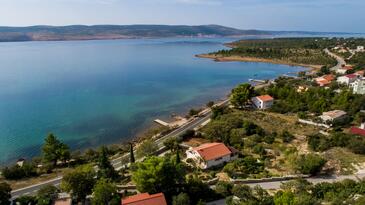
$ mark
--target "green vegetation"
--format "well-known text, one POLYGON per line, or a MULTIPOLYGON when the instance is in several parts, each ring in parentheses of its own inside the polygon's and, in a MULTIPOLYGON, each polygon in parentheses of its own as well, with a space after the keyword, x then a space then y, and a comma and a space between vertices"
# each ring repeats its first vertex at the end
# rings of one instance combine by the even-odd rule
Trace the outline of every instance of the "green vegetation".
POLYGON ((10 204, 11 194, 12 189, 11 188, 9 184, 5 183, 0 183, 0 204, 3 205, 8 205, 10 204))
POLYGON ((120 204, 120 198, 117 192, 117 188, 112 182, 102 178, 103 179, 98 180, 95 185, 93 189, 93 193, 92 204, 95 205, 104 205, 106 204, 110 205, 114 204, 115 205, 120 204))
POLYGON ((253 96, 254 92, 254 86, 253 88, 250 84, 244 83, 246 84, 241 84, 232 90, 231 97, 230 95, 230 100, 231 104, 238 108, 243 108, 249 101, 253 96))
POLYGON ((92 166, 88 165, 84 165, 84 166, 79 167, 64 176, 61 185, 62 190, 72 194, 73 198, 78 202, 84 202, 86 198, 86 196, 92 193, 92 190, 95 183, 95 178, 96 174, 94 169, 92 166))
POLYGON ((233 48, 229 50, 222 50, 212 54, 223 57, 232 56, 267 59, 274 60, 278 60, 290 63, 298 64, 317 65, 322 65, 331 66, 336 64, 336 60, 328 56, 322 49, 332 46, 336 41, 335 39, 319 38, 278 38, 276 39, 269 39, 247 40, 242 40, 229 44, 233 48))
POLYGON ((10 167, 6 167, 3 169, 2 170, 2 175, 5 179, 14 180, 31 177, 38 176, 38 171, 37 173, 36 166, 32 163, 26 163, 26 162, 22 165, 24 166, 15 165, 10 167))
POLYGON ((133 182, 137 185, 137 189, 141 192, 156 193, 162 192, 169 196, 172 196, 179 192, 177 189, 184 181, 185 171, 183 166, 180 164, 175 164, 173 160, 166 158, 161 158, 153 156, 140 163, 136 163, 136 167, 132 171, 132 178, 133 182))
POLYGON ((50 134, 45 138, 45 143, 42 148, 43 158, 44 162, 49 163, 51 164, 52 168, 56 166, 57 165, 57 161, 59 160, 65 163, 66 161, 70 159, 70 154, 68 146, 57 139, 57 137, 52 134, 50 134))
POLYGON ((332 87, 329 89, 318 87, 311 87, 305 92, 297 92, 297 87, 293 85, 301 84, 302 81, 295 79, 280 78, 276 80, 276 84, 260 90, 258 92, 262 93, 266 93, 274 97, 275 101, 274 105, 271 109, 271 111, 281 113, 291 113, 308 112, 320 114, 323 112, 337 109, 346 111, 353 119, 360 110, 365 109, 365 96, 361 95, 354 94, 349 90, 344 89, 339 93, 335 91, 338 87, 332 87))
POLYGON ((99 169, 97 174, 98 178, 107 178, 114 179, 118 178, 119 175, 118 174, 114 169, 114 168, 110 162, 108 156, 106 147, 102 146, 100 151, 100 155, 97 164, 99 169))
POLYGON ((140 158, 144 157, 153 156, 158 149, 157 145, 152 141, 153 140, 148 139, 144 141, 138 146, 138 148, 136 154, 138 155, 136 156, 140 158))
POLYGON ((313 175, 318 173, 322 168, 326 162, 322 157, 316 154, 309 154, 305 155, 302 155, 296 156, 293 162, 294 169, 299 172, 303 174, 308 174, 313 175))
POLYGON ((365 68, 365 53, 363 52, 359 53, 357 53, 347 62, 350 64, 354 66, 355 70, 364 70, 365 68))
POLYGON ((347 148, 356 154, 365 154, 365 140, 364 138, 360 136, 356 136, 340 132, 334 132, 329 136, 325 136, 320 134, 312 135, 308 137, 308 145, 312 150, 316 151, 320 151, 322 152, 328 150, 333 147, 343 147, 347 148))
POLYGON ((59 190, 55 186, 51 185, 49 185, 42 187, 37 193, 37 204, 40 205, 49 205, 53 204, 54 200, 56 200, 58 196, 59 190))

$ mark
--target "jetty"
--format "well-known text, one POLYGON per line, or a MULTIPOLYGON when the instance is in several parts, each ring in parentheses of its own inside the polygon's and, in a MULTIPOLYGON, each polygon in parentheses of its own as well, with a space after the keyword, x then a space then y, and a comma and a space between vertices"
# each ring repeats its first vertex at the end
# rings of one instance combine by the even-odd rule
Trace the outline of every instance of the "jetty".
POLYGON ((255 79, 249 79, 250 82, 265 83, 267 82, 265 80, 255 79))
POLYGON ((170 127, 170 124, 159 119, 155 119, 154 122, 157 122, 155 123, 159 124, 163 126, 170 127))

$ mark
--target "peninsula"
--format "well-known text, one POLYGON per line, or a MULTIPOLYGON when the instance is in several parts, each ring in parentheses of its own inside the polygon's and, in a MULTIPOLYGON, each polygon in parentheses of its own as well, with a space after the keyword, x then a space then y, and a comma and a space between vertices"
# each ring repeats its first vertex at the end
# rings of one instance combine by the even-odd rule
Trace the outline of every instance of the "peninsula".
POLYGON ((197 55, 197 57, 210 58, 219 61, 234 61, 257 62, 263 62, 279 64, 284 64, 296 66, 302 66, 319 69, 323 66, 330 67, 336 65, 336 60, 325 53, 324 49, 329 46, 336 44, 336 39, 318 38, 275 38, 272 39, 242 40, 226 44, 230 49, 221 50, 219 51, 206 54, 197 55))

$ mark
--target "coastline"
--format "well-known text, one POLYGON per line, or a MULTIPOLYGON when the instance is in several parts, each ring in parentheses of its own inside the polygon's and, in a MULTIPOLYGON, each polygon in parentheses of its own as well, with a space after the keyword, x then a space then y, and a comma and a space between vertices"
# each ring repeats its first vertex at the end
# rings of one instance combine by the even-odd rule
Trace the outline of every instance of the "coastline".
POLYGON ((194 56, 201 58, 203 58, 212 59, 217 62, 255 62, 266 63, 277 64, 293 66, 300 66, 305 67, 310 69, 310 71, 317 71, 323 66, 321 65, 312 65, 295 63, 279 60, 270 59, 258 58, 252 57, 232 56, 224 56, 213 54, 199 54, 194 56))

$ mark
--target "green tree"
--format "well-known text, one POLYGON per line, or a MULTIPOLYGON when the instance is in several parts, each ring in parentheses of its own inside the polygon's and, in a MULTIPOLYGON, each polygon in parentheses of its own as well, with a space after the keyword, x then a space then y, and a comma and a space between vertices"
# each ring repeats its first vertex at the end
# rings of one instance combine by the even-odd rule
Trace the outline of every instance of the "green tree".
POLYGON ((110 204, 110 200, 111 201, 118 195, 117 192, 117 187, 111 182, 103 178, 99 180, 98 180, 95 185, 93 189, 93 193, 92 204, 95 205, 105 205, 110 204))
POLYGON ((51 133, 46 137, 45 142, 42 148, 43 158, 44 161, 51 164, 53 167, 57 165, 57 161, 60 160, 66 161, 67 160, 70 158, 70 155, 68 146, 59 141, 56 136, 55 136, 51 133))
POLYGON ((11 194, 12 189, 11 189, 10 185, 4 182, 1 182, 0 185, 0 205, 6 205, 10 204, 11 194))
POLYGON ((64 163, 65 163, 69 160, 71 156, 69 148, 66 144, 62 143, 60 143, 58 148, 57 153, 58 159, 62 161, 64 163))
POLYGON ((59 190, 56 187, 52 185, 48 185, 43 187, 37 192, 37 204, 40 205, 49 205, 53 204, 54 200, 57 199, 58 194, 59 190))
POLYGON ((185 193, 181 193, 178 195, 173 197, 173 203, 171 204, 176 205, 190 205, 190 200, 189 196, 185 193))
POLYGON ((141 192, 156 193, 163 192, 169 196, 173 196, 177 192, 176 188, 182 185, 184 181, 184 170, 181 164, 177 164, 173 163, 170 159, 166 158, 162 158, 153 156, 148 158, 142 162, 136 164, 136 169, 132 171, 132 179, 137 186, 137 189, 141 192))
POLYGON ((74 198, 79 202, 84 202, 86 196, 92 193, 92 189, 95 183, 95 179, 94 178, 96 175, 94 170, 92 166, 90 165, 85 165, 81 166, 76 168, 76 169, 69 173, 64 176, 61 183, 61 188, 65 191, 71 193, 74 198))
POLYGON ((137 157, 141 158, 144 157, 153 156, 158 149, 158 146, 151 140, 145 140, 143 143, 138 146, 137 153, 137 157))
POLYGON ((15 200, 15 204, 22 205, 36 205, 37 203, 36 197, 35 196, 23 195, 25 196, 21 196, 16 199, 15 200))
POLYGON ((227 197, 231 195, 232 193, 233 184, 229 182, 221 181, 219 181, 216 185, 215 190, 219 195, 220 193, 223 197, 227 197))
POLYGON ((179 142, 177 138, 175 137, 171 137, 173 138, 169 138, 167 139, 163 142, 164 146, 172 152, 175 152, 179 147, 179 142))
POLYGON ((275 205, 294 205, 295 195, 290 191, 278 191, 274 196, 274 201, 275 205))
POLYGON ((109 160, 108 155, 107 147, 103 146, 100 148, 100 152, 98 162, 97 164, 99 169, 97 174, 98 176, 98 178, 106 178, 115 179, 118 177, 118 173, 117 173, 112 165, 109 160))
POLYGON ((244 83, 246 84, 241 84, 232 90, 231 96, 230 99, 231 104, 235 106, 236 107, 240 108, 244 107, 251 98, 251 96, 252 98, 254 93, 254 89, 250 84, 244 83))

